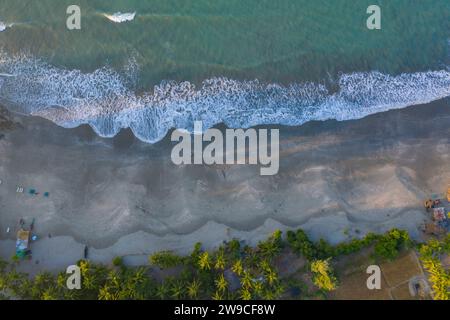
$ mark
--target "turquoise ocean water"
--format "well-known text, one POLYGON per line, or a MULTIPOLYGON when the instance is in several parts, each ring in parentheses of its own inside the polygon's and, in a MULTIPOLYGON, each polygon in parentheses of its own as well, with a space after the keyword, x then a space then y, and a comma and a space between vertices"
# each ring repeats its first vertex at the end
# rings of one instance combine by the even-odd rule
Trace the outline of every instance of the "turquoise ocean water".
POLYGON ((101 136, 112 137, 123 128, 131 128, 137 137, 146 142, 157 142, 172 128, 192 128, 193 120, 203 120, 206 127, 222 122, 232 127, 247 127, 260 124, 300 125, 308 121, 331 119, 343 120, 359 118, 374 113, 436 100, 450 95, 449 51, 450 31, 450 2, 446 0, 393 0, 385 1, 357 0, 312 1, 308 0, 92 0, 67 1, 63 0, 1 0, 0 8, 0 101, 12 110, 47 118, 64 127, 72 127, 88 123, 101 136), (76 3, 81 9, 81 30, 66 29, 67 7, 76 3), (377 4, 381 9, 381 30, 367 30, 367 6, 377 4), (132 21, 116 23, 106 17, 119 13, 136 13, 132 21))

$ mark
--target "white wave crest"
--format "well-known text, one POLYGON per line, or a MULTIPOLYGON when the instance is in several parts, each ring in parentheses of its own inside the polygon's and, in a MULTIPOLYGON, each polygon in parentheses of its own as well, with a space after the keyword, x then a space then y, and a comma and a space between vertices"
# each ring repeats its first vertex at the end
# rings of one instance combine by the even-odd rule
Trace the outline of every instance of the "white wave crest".
MULTIPOLYGON (((12 58, 0 53, 0 73, 11 75, 7 77, 0 77, 0 99, 12 108, 28 114, 44 117, 64 127, 75 127, 82 124, 89 124, 101 137, 113 137, 123 128, 130 128, 140 140, 151 143, 161 140, 171 128, 182 128, 192 131, 194 120, 202 120, 205 128, 224 122, 228 127, 243 128, 264 124, 299 125, 312 120, 324 120, 331 119, 342 120, 357 119, 375 113, 417 104, 422 104, 450 96, 450 72, 446 70, 402 74, 394 76, 375 72, 354 73, 341 75, 338 80, 338 91, 330 92, 323 84, 309 83, 295 83, 285 86, 277 84, 265 84, 258 81, 240 81, 224 78, 214 78, 206 80, 198 87, 189 82, 164 81, 150 92, 139 95, 129 88, 129 79, 134 77, 105 67, 91 73, 57 68, 35 59, 23 56, 12 58)), ((129 66, 126 70, 136 70, 129 66)))
POLYGON ((12 26, 15 24, 11 23, 5 23, 1 21, 0 22, 0 32, 2 32, 6 30, 8 28, 14 27, 12 26))
POLYGON ((109 20, 116 23, 121 23, 130 21, 134 20, 135 16, 136 16, 136 12, 130 13, 124 13, 118 12, 111 15, 109 14, 103 14, 105 18, 106 17, 109 20))

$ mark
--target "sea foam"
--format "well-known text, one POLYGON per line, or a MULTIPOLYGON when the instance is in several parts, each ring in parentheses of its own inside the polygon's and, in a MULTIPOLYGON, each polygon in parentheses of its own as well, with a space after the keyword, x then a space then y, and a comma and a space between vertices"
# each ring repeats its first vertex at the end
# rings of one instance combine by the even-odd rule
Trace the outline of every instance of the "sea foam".
POLYGON ((118 12, 111 15, 109 14, 103 14, 107 19, 116 23, 121 23, 130 21, 134 20, 135 16, 136 16, 136 12, 130 13, 124 13, 118 12))
POLYGON ((5 23, 1 21, 0 22, 0 32, 2 32, 6 30, 8 28, 10 28, 14 25, 11 23, 5 23))
POLYGON ((325 120, 329 119, 344 120, 357 119, 375 113, 417 104, 424 104, 450 95, 450 71, 443 70, 394 75, 383 74, 377 71, 343 74, 336 80, 337 90, 331 92, 325 85, 317 83, 293 83, 289 85, 269 84, 258 81, 241 81, 225 78, 209 78, 198 86, 188 82, 163 81, 148 92, 138 95, 131 89, 130 80, 136 78, 136 66, 128 66, 124 73, 105 67, 90 73, 54 67, 38 59, 25 56, 15 57, 0 53, 0 74, 9 76, 0 76, 0 100, 10 108, 26 114, 44 117, 63 127, 71 128, 88 123, 101 137, 114 137, 122 128, 130 128, 140 140, 150 143, 160 141, 171 128, 181 128, 192 131, 194 120, 202 120, 204 129, 222 123, 232 128, 244 128, 264 124, 299 125, 312 120, 325 120))

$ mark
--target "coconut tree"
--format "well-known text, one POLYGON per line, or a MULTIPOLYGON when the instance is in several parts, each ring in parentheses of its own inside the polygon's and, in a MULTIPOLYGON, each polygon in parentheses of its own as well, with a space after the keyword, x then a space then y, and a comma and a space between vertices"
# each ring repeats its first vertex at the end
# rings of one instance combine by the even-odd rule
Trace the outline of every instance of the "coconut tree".
POLYGON ((128 273, 128 269, 125 269, 127 274, 124 280, 124 287, 126 291, 126 295, 131 299, 144 299, 148 291, 148 287, 150 280, 146 275, 147 269, 141 267, 128 273))
POLYGON ((48 286, 52 284, 53 284, 54 280, 52 275, 50 273, 46 272, 42 273, 37 274, 34 279, 34 284, 35 286, 40 288, 43 289, 48 286))
POLYGON ((233 265, 232 268, 231 268, 234 273, 239 276, 243 273, 243 267, 242 262, 241 260, 237 260, 233 265))
POLYGON ((100 300, 118 300, 121 298, 129 298, 123 295, 125 292, 122 291, 122 285, 124 282, 124 280, 118 272, 114 270, 111 270, 108 275, 108 278, 105 284, 99 289, 98 298, 100 300))
POLYGON ((20 273, 18 272, 14 269, 12 269, 6 276, 4 280, 4 285, 8 286, 13 292, 16 295, 26 298, 30 296, 33 285, 33 284, 24 273, 20 273))
POLYGON ((224 270, 225 268, 225 261, 224 254, 223 250, 220 250, 217 254, 214 267, 217 270, 224 270))
POLYGON ((329 263, 330 258, 326 260, 316 260, 311 263, 311 270, 314 274, 313 283, 319 288, 326 291, 331 291, 337 288, 337 282, 336 278, 332 274, 332 269, 329 263))
POLYGON ((244 288, 251 289, 253 284, 253 280, 251 275, 250 272, 246 271, 244 271, 241 279, 241 283, 244 288))
POLYGON ((431 284, 433 290, 432 295, 434 300, 450 300, 450 274, 446 271, 442 265, 440 260, 436 256, 444 250, 440 243, 436 245, 436 242, 429 241, 428 245, 422 245, 420 250, 422 263, 425 269, 429 275, 429 280, 431 284))
POLYGON ((180 299, 183 297, 184 293, 184 286, 182 282, 180 281, 176 281, 172 284, 171 291, 171 296, 175 299, 180 299))
POLYGON ((120 298, 120 292, 115 288, 106 284, 104 286, 99 289, 98 299, 101 300, 119 300, 120 298))
POLYGON ((260 296, 262 295, 263 291, 263 283, 261 281, 257 281, 253 283, 253 287, 255 294, 259 295, 260 296))
POLYGON ((273 290, 270 289, 272 288, 267 288, 269 289, 264 290, 262 294, 261 295, 263 299, 268 300, 274 300, 275 298, 275 294, 273 290))
POLYGON ((200 284, 197 279, 195 279, 188 285, 187 290, 188 296, 192 299, 196 299, 198 296, 200 288, 200 284))
POLYGON ((226 295, 224 299, 229 300, 238 300, 240 297, 240 292, 238 291, 230 292, 232 291, 227 291, 226 295))
POLYGON ((94 290, 97 286, 97 280, 93 271, 89 262, 82 259, 79 263, 80 270, 83 283, 82 284, 83 289, 90 290, 94 290))
POLYGON ((156 290, 156 297, 162 300, 164 300, 169 294, 169 290, 168 286, 164 283, 163 283, 159 285, 156 290))
POLYGON ((218 278, 215 281, 216 287, 218 291, 223 292, 227 289, 228 283, 225 278, 223 274, 220 274, 218 278))
POLYGON ((276 272, 272 269, 269 268, 266 273, 266 278, 269 284, 271 285, 277 281, 278 280, 278 276, 276 272))
POLYGON ((223 293, 220 291, 215 291, 212 297, 213 300, 223 300, 223 293))
POLYGON ((268 261, 266 260, 262 260, 264 261, 261 261, 260 265, 260 269, 265 272, 266 272, 271 269, 271 267, 268 261))
POLYGON ((252 296, 250 290, 246 288, 242 288, 241 291, 240 299, 241 298, 243 300, 251 300, 252 296))
POLYGON ((64 272, 59 272, 57 276, 56 275, 55 285, 55 289, 58 293, 60 297, 60 299, 70 300, 74 300, 80 297, 80 290, 68 290, 67 287, 67 282, 68 276, 69 275, 64 272))
POLYGON ((43 272, 45 273, 39 273, 39 274, 35 276, 32 286, 31 291, 33 298, 40 299, 42 298, 42 293, 55 285, 53 276, 49 273, 47 272, 43 272))
POLYGON ((284 293, 286 288, 280 283, 279 282, 274 286, 273 290, 274 289, 275 298, 277 298, 281 297, 283 293, 284 293))
POLYGON ((206 251, 201 254, 200 254, 198 263, 201 270, 209 270, 211 269, 210 258, 209 253, 206 251))
POLYGON ((140 267, 133 271, 131 278, 131 281, 136 284, 140 284, 146 281, 147 280, 147 276, 146 275, 147 269, 142 267, 140 267))
POLYGON ((59 272, 57 276, 56 283, 57 287, 61 289, 66 289, 67 287, 67 279, 68 277, 66 273, 62 272, 59 272))
POLYGON ((59 299, 58 294, 55 288, 54 287, 50 287, 43 291, 41 298, 43 300, 57 300, 59 299))
POLYGON ((265 257, 269 259, 271 259, 277 255, 280 252, 281 248, 281 231, 277 230, 265 241, 260 242, 258 245, 258 249, 261 254, 265 257))

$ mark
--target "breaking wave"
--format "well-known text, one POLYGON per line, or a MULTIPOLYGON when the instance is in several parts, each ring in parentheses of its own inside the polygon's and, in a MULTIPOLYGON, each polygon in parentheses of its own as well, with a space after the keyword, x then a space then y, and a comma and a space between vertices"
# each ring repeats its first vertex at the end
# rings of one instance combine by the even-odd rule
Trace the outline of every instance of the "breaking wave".
POLYGON ((15 24, 11 23, 5 23, 1 21, 0 22, 0 32, 2 32, 6 30, 8 28, 14 27, 12 26, 15 24))
POLYGON ((103 14, 103 16, 107 18, 109 20, 116 23, 121 23, 130 21, 134 20, 135 16, 136 16, 136 12, 130 13, 124 13, 118 12, 111 15, 109 14, 103 14))
POLYGON ((198 87, 189 82, 164 81, 150 92, 138 95, 131 89, 131 83, 137 76, 137 66, 131 61, 124 72, 105 67, 90 73, 54 67, 40 60, 26 56, 12 57, 2 53, 0 57, 0 100, 12 110, 46 118, 63 127, 71 128, 88 123, 101 137, 113 137, 123 128, 130 128, 140 140, 150 143, 160 141, 171 128, 182 128, 192 131, 194 120, 202 120, 205 128, 221 123, 233 128, 244 128, 265 124, 300 125, 308 121, 333 119, 340 120, 357 119, 375 113, 417 104, 424 104, 450 95, 450 70, 422 72, 392 76, 378 72, 365 72, 340 75, 336 81, 337 90, 331 91, 325 85, 316 83, 294 83, 289 85, 267 84, 256 81, 239 81, 226 78, 214 78, 206 80, 198 87))

